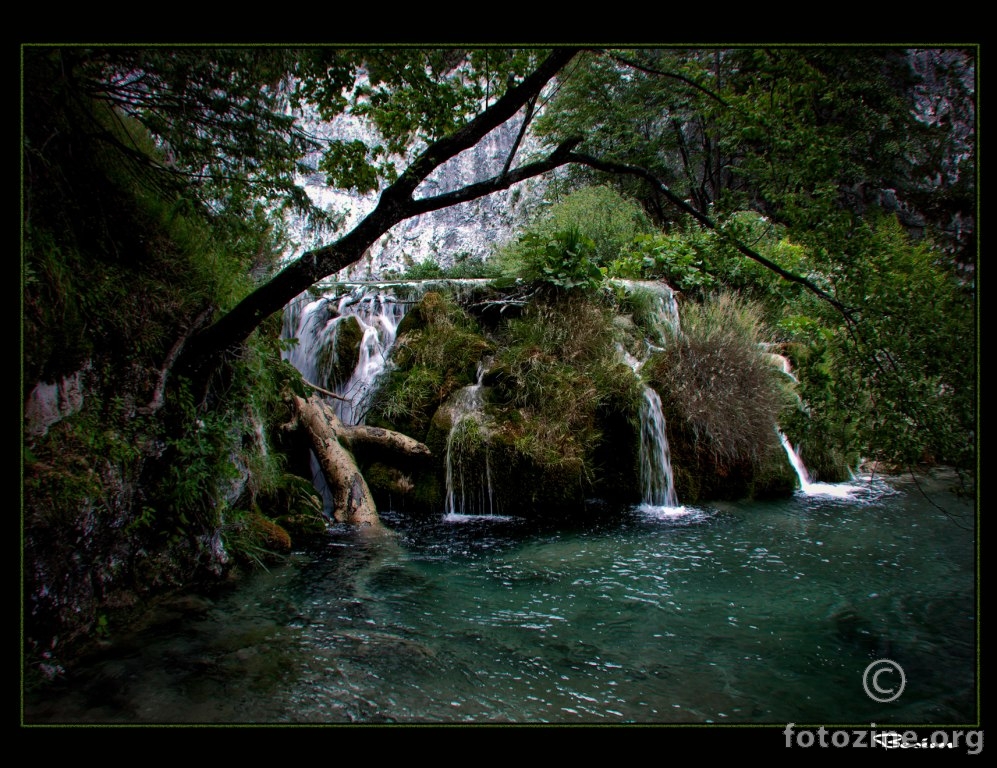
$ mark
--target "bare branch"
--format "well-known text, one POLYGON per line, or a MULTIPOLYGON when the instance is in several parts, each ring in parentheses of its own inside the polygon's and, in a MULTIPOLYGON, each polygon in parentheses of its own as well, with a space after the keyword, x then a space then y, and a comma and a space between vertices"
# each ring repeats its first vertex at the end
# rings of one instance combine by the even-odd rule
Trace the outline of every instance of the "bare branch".
POLYGON ((688 85, 714 99, 725 107, 730 107, 729 103, 725 101, 722 97, 688 77, 677 73, 658 70, 648 67, 642 65, 637 62, 617 54, 608 54, 614 61, 644 72, 648 74, 676 79, 688 85))
POLYGON ((534 114, 535 106, 537 97, 533 96, 528 102, 525 108, 525 114, 518 133, 512 147, 509 152, 501 173, 503 176, 508 173, 512 163, 534 114))
POLYGON ((326 396, 346 402, 350 402, 349 398, 345 397, 318 386, 302 378, 304 384, 314 390, 326 396))

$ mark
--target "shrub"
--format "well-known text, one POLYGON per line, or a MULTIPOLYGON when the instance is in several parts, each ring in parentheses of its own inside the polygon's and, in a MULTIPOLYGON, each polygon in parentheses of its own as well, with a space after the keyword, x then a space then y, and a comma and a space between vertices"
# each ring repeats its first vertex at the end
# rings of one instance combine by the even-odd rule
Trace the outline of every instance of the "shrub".
POLYGON ((536 301, 521 318, 510 321, 504 330, 496 358, 496 399, 504 410, 499 416, 501 437, 532 462, 539 471, 553 474, 545 481, 575 488, 575 494, 592 487, 599 473, 594 458, 602 440, 607 418, 618 419, 621 412, 637 413, 638 382, 630 370, 619 362, 611 311, 595 300, 581 295, 566 295, 554 300, 536 301))
POLYGON ((480 333, 474 320, 462 310, 450 296, 431 290, 409 312, 398 328, 398 339, 392 355, 396 368, 376 394, 368 419, 369 423, 393 427, 414 436, 423 436, 436 409, 452 392, 475 381, 478 364, 490 346, 480 333))
POLYGON ((622 195, 613 188, 606 186, 591 186, 575 190, 550 208, 548 214, 530 229, 544 236, 577 227, 580 234, 592 242, 593 257, 598 266, 605 266, 630 250, 636 236, 653 231, 653 227, 639 203, 622 195))
POLYGON ((779 373, 758 344, 764 340, 759 307, 744 302, 732 293, 718 293, 701 304, 686 304, 682 309, 681 332, 672 334, 663 351, 656 354, 648 365, 649 376, 654 386, 668 403, 668 409, 699 450, 707 451, 716 465, 723 467, 747 460, 755 464, 778 443, 776 428, 780 412, 787 404, 787 394, 779 373))
POLYGON ((601 284, 609 265, 631 251, 636 237, 653 229, 639 204, 608 187, 586 187, 571 193, 530 225, 518 240, 498 250, 494 257, 496 272, 507 278, 520 277, 527 280, 549 283, 564 289, 593 289, 601 284))

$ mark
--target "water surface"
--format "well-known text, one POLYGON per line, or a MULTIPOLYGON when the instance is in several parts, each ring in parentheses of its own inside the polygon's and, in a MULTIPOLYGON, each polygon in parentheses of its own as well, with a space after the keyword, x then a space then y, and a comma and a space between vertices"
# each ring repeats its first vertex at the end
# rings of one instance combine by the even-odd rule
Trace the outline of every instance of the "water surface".
POLYGON ((389 512, 382 516, 399 535, 387 541, 365 541, 346 528, 334 529, 322 544, 214 595, 191 595, 162 607, 131 633, 118 632, 112 646, 51 689, 26 693, 24 720, 28 723, 919 723, 963 723, 975 721, 976 623, 973 504, 946 491, 952 477, 932 481, 927 500, 910 480, 858 479, 849 497, 796 495, 792 499, 667 510, 646 507, 609 512, 572 523, 542 526, 512 517, 453 516, 417 522, 389 512), (901 665, 907 682, 900 698, 877 704, 863 691, 863 670, 882 657, 901 665))

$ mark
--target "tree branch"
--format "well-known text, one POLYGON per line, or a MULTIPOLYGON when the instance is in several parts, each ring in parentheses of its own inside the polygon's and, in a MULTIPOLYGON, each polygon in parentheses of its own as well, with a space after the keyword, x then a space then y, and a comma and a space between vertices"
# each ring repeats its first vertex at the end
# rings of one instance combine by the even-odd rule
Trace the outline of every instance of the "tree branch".
POLYGON ((508 173, 520 145, 533 116, 536 102, 536 96, 533 96, 527 103, 524 117, 513 145, 509 152, 501 173, 503 176, 508 173))
POLYGON ((730 107, 730 104, 717 94, 691 79, 682 75, 676 73, 663 71, 644 66, 632 60, 617 54, 608 54, 613 60, 648 74, 676 79, 688 85, 714 99, 725 107, 730 107))
POLYGON ((341 439, 347 440, 351 448, 358 446, 370 446, 410 457, 426 458, 432 455, 430 449, 424 444, 404 434, 394 431, 366 425, 358 425, 348 426, 344 425, 341 434, 341 439))
POLYGON ((581 142, 581 138, 575 137, 565 141, 544 159, 495 176, 483 181, 468 185, 457 190, 432 197, 412 200, 408 207, 412 215, 418 215, 476 199, 507 188, 522 181, 542 174, 571 162, 571 150, 581 142))
POLYGON ((383 190, 377 205, 355 228, 334 243, 307 252, 245 298, 218 321, 191 340, 184 355, 188 374, 196 378, 208 360, 245 340, 265 318, 280 310, 296 296, 313 284, 359 260, 365 251, 394 225, 415 215, 485 195, 566 162, 559 149, 544 163, 530 165, 507 174, 502 184, 494 183, 477 184, 447 195, 416 201, 412 197, 414 190, 434 170, 459 153, 475 145, 492 130, 508 120, 540 92, 543 86, 578 53, 575 48, 556 48, 539 66, 518 85, 511 88, 498 100, 459 130, 434 142, 417 156, 396 182, 383 190))
POLYGON ((304 384, 314 390, 326 396, 346 402, 350 402, 349 398, 345 397, 318 386, 302 378, 304 384))
POLYGON ((680 198, 648 170, 640 167, 609 161, 605 161, 583 153, 569 152, 567 162, 577 163, 610 173, 632 175, 645 179, 659 192, 678 208, 688 214, 705 227, 716 232, 722 236, 741 253, 787 280, 801 285, 823 300, 829 303, 851 322, 855 311, 809 280, 786 270, 722 230, 712 219, 680 198))

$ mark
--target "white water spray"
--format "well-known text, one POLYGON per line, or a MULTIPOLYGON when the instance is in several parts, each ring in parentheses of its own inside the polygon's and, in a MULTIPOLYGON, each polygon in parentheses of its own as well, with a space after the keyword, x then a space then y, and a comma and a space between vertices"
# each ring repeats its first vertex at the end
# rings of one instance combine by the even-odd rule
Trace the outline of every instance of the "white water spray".
POLYGON ((301 296, 285 314, 284 337, 297 339, 299 343, 283 354, 302 374, 307 381, 323 387, 327 382, 332 390, 346 400, 333 399, 331 404, 343 422, 350 425, 362 423, 376 389, 379 377, 387 369, 389 352, 395 341, 398 325, 406 313, 408 305, 390 293, 365 286, 354 286, 348 293, 329 295, 304 303, 301 296), (362 331, 358 360, 350 376, 345 381, 329 382, 332 369, 337 365, 337 337, 343 324, 353 317, 362 331), (324 361, 323 370, 319 369, 320 361, 324 361))
MULTIPOLYGON (((660 397, 654 389, 644 383, 640 417, 639 474, 642 492, 641 510, 659 517, 681 516, 687 513, 685 507, 679 506, 674 486, 674 479, 667 433, 667 428, 660 397)), ((664 284, 629 281, 617 281, 628 291, 639 289, 650 291, 655 296, 658 331, 659 336, 664 339, 667 332, 679 332, 680 326, 677 301, 671 288, 664 284)), ((618 344, 617 349, 622 360, 640 377, 640 371, 645 361, 635 357, 618 344)), ((651 339, 647 339, 646 353, 658 348, 651 339)))
POLYGON ((798 451, 790 442, 784 433, 777 430, 781 443, 798 478, 801 491, 808 496, 832 496, 841 498, 850 497, 854 492, 861 490, 856 486, 843 483, 832 484, 828 483, 813 482, 811 477, 798 451))
POLYGON ((487 439, 483 426, 483 400, 482 385, 486 364, 482 361, 478 366, 476 383, 463 388, 455 393, 452 400, 452 425, 447 439, 445 460, 446 480, 445 520, 458 520, 466 517, 495 516, 495 504, 487 439), (484 463, 482 467, 479 459, 466 456, 459 445, 461 437, 469 430, 477 430, 484 442, 484 463))
POLYGON ((645 386, 640 419, 640 479, 643 493, 642 498, 643 505, 656 507, 677 508, 678 502, 674 487, 674 480, 665 422, 660 397, 652 388, 645 386))

